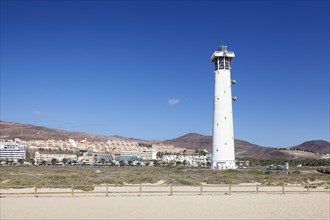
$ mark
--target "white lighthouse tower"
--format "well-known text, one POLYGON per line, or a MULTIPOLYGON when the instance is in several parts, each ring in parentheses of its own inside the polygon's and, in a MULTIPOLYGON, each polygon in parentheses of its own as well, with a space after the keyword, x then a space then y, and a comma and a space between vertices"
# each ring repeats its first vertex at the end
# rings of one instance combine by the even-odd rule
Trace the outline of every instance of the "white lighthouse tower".
POLYGON ((212 162, 212 169, 218 169, 222 170, 229 169, 236 169, 235 158, 234 137, 233 126, 232 100, 236 100, 236 97, 232 97, 231 87, 236 81, 231 79, 231 62, 235 56, 234 52, 227 51, 227 46, 221 45, 218 50, 214 52, 211 58, 211 62, 214 62, 215 66, 215 79, 214 108, 213 131, 213 139, 212 162))

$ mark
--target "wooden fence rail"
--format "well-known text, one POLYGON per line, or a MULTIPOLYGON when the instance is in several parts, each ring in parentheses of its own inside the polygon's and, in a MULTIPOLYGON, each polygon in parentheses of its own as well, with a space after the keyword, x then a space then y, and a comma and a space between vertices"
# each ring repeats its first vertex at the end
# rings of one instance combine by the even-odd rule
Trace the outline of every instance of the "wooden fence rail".
POLYGON ((150 195, 158 195, 163 194, 167 195, 182 194, 198 195, 209 194, 225 194, 230 195, 236 193, 253 193, 257 194, 262 193, 279 193, 283 194, 288 193, 316 193, 314 192, 330 193, 330 188, 328 185, 315 187, 316 186, 304 185, 283 185, 279 186, 255 185, 205 185, 193 186, 171 185, 119 185, 121 186, 108 184, 104 185, 76 185, 73 184, 69 185, 56 185, 40 186, 36 185, 28 187, 26 186, 0 186, 0 197, 11 196, 31 196, 38 197, 44 195, 63 195, 76 196, 84 194, 97 196, 98 195, 103 195, 107 197, 110 195, 134 195, 141 196, 145 194, 150 195))

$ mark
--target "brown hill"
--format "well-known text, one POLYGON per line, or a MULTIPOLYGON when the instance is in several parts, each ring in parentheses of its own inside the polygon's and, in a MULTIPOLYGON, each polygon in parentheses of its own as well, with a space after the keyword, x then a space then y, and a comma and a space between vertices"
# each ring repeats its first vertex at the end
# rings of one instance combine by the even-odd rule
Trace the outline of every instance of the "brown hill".
MULTIPOLYGON (((281 150, 273 148, 259 146, 246 141, 235 139, 235 153, 237 157, 247 157, 270 158, 285 158, 289 159, 310 158, 319 158, 319 156, 314 153, 306 153, 302 154, 296 151, 285 150, 281 150)), ((189 149, 206 149, 211 152, 212 148, 212 136, 205 136, 200 134, 194 133, 190 133, 183 136, 173 139, 163 141, 162 143, 167 144, 172 144, 177 147, 181 147, 189 149)))
POLYGON ((188 133, 188 134, 181 136, 177 138, 168 140, 162 141, 163 144, 171 144, 175 146, 176 147, 178 147, 190 149, 206 149, 210 151, 212 147, 212 137, 210 136, 206 136, 196 133, 188 133))
MULTIPOLYGON (((24 140, 40 139, 41 140, 53 139, 58 140, 65 140, 69 138, 80 139, 87 139, 93 141, 106 141, 109 139, 116 139, 136 141, 149 142, 142 140, 117 136, 109 136, 92 134, 81 132, 75 132, 49 128, 41 126, 36 126, 28 124, 0 121, 0 139, 9 139, 20 138, 24 140)), ((329 142, 325 141, 309 141, 294 147, 294 149, 298 149, 298 151, 292 150, 281 150, 273 148, 262 147, 245 141, 235 139, 235 152, 237 157, 247 157, 270 158, 285 158, 289 159, 310 158, 320 158, 320 154, 324 154, 329 153, 329 142), (301 152, 303 150, 309 152, 301 152)), ((212 145, 212 137, 194 133, 190 133, 174 139, 162 141, 161 143, 168 144, 172 144, 177 147, 181 147, 189 149, 206 149, 211 151, 212 145)))
MULTIPOLYGON (((174 139, 168 140, 163 141, 162 143, 167 144, 172 144, 177 147, 181 147, 189 149, 207 149, 210 153, 212 150, 212 136, 205 136, 200 134, 194 133, 190 133, 183 136, 174 139)), ((268 155, 270 154, 268 153, 275 153, 276 149, 262 147, 254 144, 248 143, 250 142, 235 139, 235 152, 236 156, 251 156, 264 157, 268 155)))
POLYGON ((296 146, 292 147, 293 148, 295 149, 307 151, 316 153, 325 154, 330 154, 330 143, 326 141, 320 140, 311 140, 313 141, 308 141, 296 146))
POLYGON ((124 137, 116 135, 109 135, 111 136, 92 134, 84 132, 79 132, 69 131, 57 129, 48 128, 43 126, 38 126, 29 124, 10 122, 0 121, 0 139, 10 139, 19 138, 23 140, 45 140, 49 139, 60 140, 66 140, 70 138, 83 140, 81 139, 86 139, 93 141, 106 141, 112 139, 134 141, 149 142, 143 140, 132 138, 124 137))
POLYGON ((86 138, 90 140, 97 141, 104 141, 109 139, 109 137, 100 135, 96 135, 82 132, 75 132, 49 128, 41 126, 37 126, 29 124, 17 123, 0 121, 0 139, 10 139, 19 138, 25 140, 30 140, 34 139, 45 140, 50 139, 61 140, 65 140, 69 138, 84 139, 86 138))

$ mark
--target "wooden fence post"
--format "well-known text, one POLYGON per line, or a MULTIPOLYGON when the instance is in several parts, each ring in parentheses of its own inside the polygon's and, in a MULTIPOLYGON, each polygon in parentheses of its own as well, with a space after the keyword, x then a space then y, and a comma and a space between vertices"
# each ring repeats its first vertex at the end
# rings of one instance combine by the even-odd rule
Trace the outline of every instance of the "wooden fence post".
POLYGON ((309 183, 307 183, 307 193, 309 193, 310 189, 309 183))
MULTIPOLYGON (((297 190, 288 185, 288 188, 286 188, 286 182, 281 185, 277 185, 274 190, 269 191, 262 189, 263 185, 256 184, 255 186, 246 186, 247 187, 252 187, 252 188, 239 190, 234 188, 238 185, 228 184, 216 185, 214 186, 222 189, 220 190, 214 190, 208 191, 208 187, 212 187, 205 185, 207 189, 204 189, 204 185, 196 186, 193 187, 193 191, 180 190, 180 186, 176 192, 173 188, 173 184, 167 185, 163 187, 169 187, 169 196, 175 195, 174 192, 179 194, 182 193, 191 193, 199 195, 203 195, 205 193, 210 194, 223 193, 226 195, 230 195, 240 193, 248 192, 253 193, 253 189, 251 189, 255 187, 256 193, 257 194, 268 192, 281 193, 281 194, 292 193, 301 193, 306 187, 306 193, 310 194, 314 192, 325 192, 329 193, 329 184, 323 185, 322 189, 314 190, 313 191, 314 185, 310 183, 301 184, 297 190), (227 192, 225 187, 228 187, 227 192)), ((32 190, 27 193, 6 193, 0 192, 0 196, 8 194, 17 195, 23 195, 28 194, 33 197, 38 197, 38 184, 27 186, 32 190)), ((80 186, 77 188, 84 186, 91 186, 89 185, 77 185, 77 186, 72 183, 71 185, 61 185, 56 187, 65 187, 67 189, 64 194, 68 195, 71 194, 73 198, 75 195, 75 187, 80 186), (69 186, 71 186, 71 191, 69 191, 69 186)), ((142 183, 133 187, 139 187, 138 192, 136 188, 131 190, 126 193, 138 193, 138 196, 142 196, 143 190, 144 189, 142 183)), ((163 193, 167 194, 167 190, 156 191, 150 190, 146 184, 145 186, 145 193, 163 193)), ((40 193, 42 195, 47 193, 52 194, 63 194, 60 192, 53 191, 51 190, 44 193, 42 189, 40 193)), ((105 196, 108 197, 111 192, 111 188, 109 191, 109 185, 107 182, 106 187, 105 196)), ((98 193, 104 193, 104 191, 98 191, 98 193)), ((76 192, 79 193, 86 193, 84 192, 76 192)), ((49 187, 51 186, 43 186, 45 187, 49 187)), ((117 193, 115 191, 111 193, 117 193)), ((57 186, 52 186, 53 187, 57 186)))
POLYGON ((139 189, 139 196, 141 196, 142 192, 142 184, 140 184, 139 189))
POLYGON ((257 183, 256 188, 256 192, 258 195, 259 191, 259 185, 257 183))
POLYGON ((34 188, 36 189, 34 191, 35 197, 39 197, 37 195, 37 185, 36 183, 34 188))

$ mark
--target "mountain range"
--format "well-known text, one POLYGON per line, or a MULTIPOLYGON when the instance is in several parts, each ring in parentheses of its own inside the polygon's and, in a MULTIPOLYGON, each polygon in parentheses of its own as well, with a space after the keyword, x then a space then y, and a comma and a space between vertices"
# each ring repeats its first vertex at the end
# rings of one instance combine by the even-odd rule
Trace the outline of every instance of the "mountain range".
MULTIPOLYGON (((280 149, 260 146, 243 140, 235 139, 235 155, 238 157, 247 157, 270 158, 284 158, 289 159, 312 158, 320 158, 320 154, 330 154, 330 143, 326 141, 322 140, 317 140, 307 141, 299 145, 298 145, 284 149, 280 149)), ((168 140, 161 142, 167 144, 172 144, 176 147, 183 147, 191 149, 206 149, 211 152, 212 148, 212 136, 207 136, 195 133, 190 133, 183 136, 174 139, 168 140)))
MULTIPOLYGON (((114 135, 107 136, 87 133, 61 130, 27 124, 11 122, 0 121, 0 139, 10 139, 19 138, 25 140, 37 139, 42 140, 52 139, 59 140, 65 140, 69 138, 80 139, 87 139, 93 141, 106 141, 110 139, 128 140, 133 141, 147 142, 151 143, 151 141, 130 138, 114 135)), ((301 144, 285 149, 279 149, 261 146, 242 140, 235 139, 235 152, 237 157, 247 157, 270 158, 284 158, 291 159, 314 158, 321 158, 326 154, 330 154, 330 144, 328 141, 320 140, 315 140, 307 141, 301 144)), ((171 144, 177 147, 192 149, 206 149, 211 152, 212 146, 212 136, 207 136, 195 133, 190 133, 183 136, 173 139, 158 142, 156 143, 171 144)))

